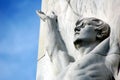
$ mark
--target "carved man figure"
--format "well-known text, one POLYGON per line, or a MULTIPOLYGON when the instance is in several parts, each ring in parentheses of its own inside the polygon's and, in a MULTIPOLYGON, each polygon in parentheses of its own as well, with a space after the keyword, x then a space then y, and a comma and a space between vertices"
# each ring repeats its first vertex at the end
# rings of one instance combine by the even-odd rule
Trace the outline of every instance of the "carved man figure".
POLYGON ((110 32, 110 28, 108 24, 99 19, 95 18, 85 18, 77 21, 75 29, 74 28, 75 34, 75 39, 74 44, 76 48, 76 49, 80 51, 80 54, 83 54, 83 56, 81 60, 75 62, 70 65, 59 75, 57 79, 62 80, 115 80, 115 79, 117 80, 118 68, 119 63, 120 59, 119 52, 119 46, 117 42, 112 43, 111 47, 110 44, 110 40, 109 36, 110 32))
POLYGON ((81 54, 87 54, 92 50, 101 42, 108 37, 109 37, 110 33, 110 28, 108 24, 99 19, 95 18, 85 18, 80 20, 79 19, 76 23, 76 26, 74 30, 74 34, 75 32, 74 36, 75 40, 74 38, 74 44, 76 48, 77 49, 79 50, 81 54))
POLYGON ((75 46, 76 49, 79 50, 80 54, 82 54, 83 55, 81 59, 77 61, 73 62, 75 60, 68 54, 67 49, 61 36, 59 30, 59 28, 57 20, 57 16, 54 14, 51 15, 53 16, 47 16, 43 13, 38 11, 38 15, 45 21, 47 22, 48 26, 48 31, 50 32, 48 35, 47 40, 50 41, 49 43, 53 42, 51 43, 53 44, 48 44, 47 47, 48 54, 50 55, 51 61, 57 68, 57 73, 54 75, 57 76, 56 80, 112 80, 116 79, 117 80, 118 67, 120 59, 119 52, 119 46, 117 42, 118 41, 116 41, 111 44, 110 43, 110 37, 109 39, 110 32, 110 28, 108 24, 99 19, 95 18, 85 18, 81 19, 76 22, 76 26, 74 30, 75 34, 74 33, 74 38, 75 38, 73 42, 75 46), (71 63, 72 62, 74 63, 71 63), (70 63, 72 64, 69 64, 70 63))

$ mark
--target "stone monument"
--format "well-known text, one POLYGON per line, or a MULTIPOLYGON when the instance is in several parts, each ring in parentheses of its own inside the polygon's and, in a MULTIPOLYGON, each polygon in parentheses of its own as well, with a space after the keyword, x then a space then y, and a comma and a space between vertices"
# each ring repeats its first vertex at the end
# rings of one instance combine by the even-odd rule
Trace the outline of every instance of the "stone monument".
POLYGON ((41 19, 40 42, 39 47, 40 45, 38 56, 37 76, 37 80, 120 80, 119 68, 120 58, 120 49, 119 45, 120 39, 120 32, 119 34, 120 29, 119 26, 120 16, 119 12, 120 8, 120 2, 119 0, 113 1, 115 0, 100 0, 102 1, 96 0, 43 0, 42 5, 42 10, 37 12, 41 19))

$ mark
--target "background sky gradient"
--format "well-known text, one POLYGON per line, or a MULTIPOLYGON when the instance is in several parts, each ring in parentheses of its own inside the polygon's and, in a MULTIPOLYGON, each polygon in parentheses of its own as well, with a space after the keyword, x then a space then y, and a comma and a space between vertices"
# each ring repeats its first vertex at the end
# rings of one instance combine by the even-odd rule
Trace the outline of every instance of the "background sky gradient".
POLYGON ((39 9, 40 9, 41 4, 41 0, 0 0, 0 80, 35 80, 36 78, 37 57, 38 53, 38 47, 39 29, 39 18, 36 13, 35 11, 39 9))

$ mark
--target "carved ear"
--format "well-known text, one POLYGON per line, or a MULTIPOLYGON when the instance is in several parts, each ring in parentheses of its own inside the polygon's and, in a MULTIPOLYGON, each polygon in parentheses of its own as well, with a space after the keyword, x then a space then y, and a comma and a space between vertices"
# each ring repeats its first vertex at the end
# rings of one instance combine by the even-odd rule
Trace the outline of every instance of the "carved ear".
POLYGON ((102 40, 104 38, 104 34, 101 32, 103 31, 97 33, 97 39, 102 40))
POLYGON ((39 10, 36 10, 37 15, 44 21, 45 21, 47 17, 45 13, 39 10))
POLYGON ((98 27, 97 26, 95 30, 97 31, 97 39, 102 40, 103 40, 109 36, 110 34, 110 28, 108 24, 105 23, 103 24, 102 25, 98 27))
POLYGON ((104 24, 96 28, 97 34, 97 39, 102 40, 103 40, 109 36, 109 31, 110 33, 109 29, 109 25, 108 27, 107 24, 104 24))

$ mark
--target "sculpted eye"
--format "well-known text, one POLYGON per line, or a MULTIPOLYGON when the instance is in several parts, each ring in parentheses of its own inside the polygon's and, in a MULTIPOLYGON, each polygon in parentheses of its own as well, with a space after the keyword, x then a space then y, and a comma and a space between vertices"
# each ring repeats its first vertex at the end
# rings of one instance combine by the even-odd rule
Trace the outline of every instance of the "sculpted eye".
POLYGON ((82 22, 76 25, 77 26, 80 28, 84 28, 84 23, 82 22))
POLYGON ((82 28, 84 28, 84 23, 83 23, 79 26, 82 28))

